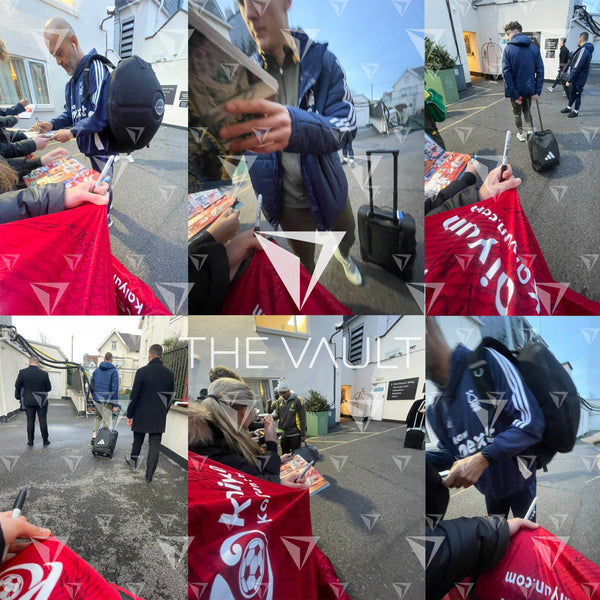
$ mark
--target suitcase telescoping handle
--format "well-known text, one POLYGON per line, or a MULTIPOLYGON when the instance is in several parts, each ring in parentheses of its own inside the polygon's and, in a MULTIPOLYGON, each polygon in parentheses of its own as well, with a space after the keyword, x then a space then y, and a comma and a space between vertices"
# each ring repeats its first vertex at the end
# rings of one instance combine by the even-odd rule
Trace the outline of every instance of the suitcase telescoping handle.
POLYGON ((366 152, 367 158, 368 177, 369 197, 369 203, 370 209, 369 216, 373 217, 374 212, 372 180, 371 157, 372 154, 392 154, 394 163, 393 168, 393 220, 396 225, 399 223, 398 214, 398 162, 399 150, 369 150, 366 152))
POLYGON ((539 118, 540 124, 540 131, 542 131, 544 130, 543 126, 539 104, 538 100, 536 100, 536 104, 539 118))

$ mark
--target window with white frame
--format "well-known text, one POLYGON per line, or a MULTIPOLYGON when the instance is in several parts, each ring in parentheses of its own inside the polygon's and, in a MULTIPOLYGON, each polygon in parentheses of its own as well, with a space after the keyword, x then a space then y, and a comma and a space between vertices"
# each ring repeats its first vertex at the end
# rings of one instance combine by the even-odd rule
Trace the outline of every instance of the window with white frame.
POLYGON ((37 105, 50 105, 50 99, 46 67, 46 62, 12 55, 7 63, 0 63, 0 104, 12 106, 18 103, 20 99, 26 97, 33 103, 37 105))
POLYGON ((79 6, 83 0, 43 0, 45 3, 70 14, 77 17, 79 10, 79 6))
POLYGON ((303 335, 308 334, 308 324, 306 316, 268 316, 262 315, 255 317, 256 329, 259 330, 268 330, 281 333, 289 333, 303 335))
POLYGON ((117 343, 116 341, 112 341, 111 344, 111 349, 112 351, 116 351, 117 347, 117 343))

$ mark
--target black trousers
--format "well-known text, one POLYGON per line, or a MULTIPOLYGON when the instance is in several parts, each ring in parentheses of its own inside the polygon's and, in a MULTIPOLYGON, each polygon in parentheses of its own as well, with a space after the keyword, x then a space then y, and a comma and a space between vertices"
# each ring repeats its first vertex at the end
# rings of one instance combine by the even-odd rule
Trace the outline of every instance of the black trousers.
POLYGON ((284 454, 291 452, 296 449, 301 448, 301 437, 299 433, 297 436, 289 437, 281 436, 280 440, 282 452, 284 454))
POLYGON ((27 432, 28 442, 33 443, 34 439, 35 421, 36 413, 38 418, 41 434, 43 441, 48 441, 47 415, 48 405, 47 403, 41 407, 39 405, 31 406, 26 405, 25 407, 27 420, 27 432))
MULTIPOLYGON (((528 509, 536 495, 536 477, 534 476, 528 487, 524 488, 516 493, 503 499, 496 499, 486 498, 486 506, 488 515, 503 515, 506 519, 512 509, 513 517, 523 518, 526 514, 528 509)), ((536 522, 536 510, 529 519, 536 522)))
POLYGON ((584 87, 576 84, 571 84, 567 88, 569 91, 568 97, 569 99, 569 105, 574 111, 579 111, 581 103, 581 95, 584 87))
MULTIPOLYGON (((149 448, 147 460, 146 473, 146 478, 151 478, 153 475, 157 467, 159 457, 162 433, 148 433, 149 448)), ((134 438, 131 451, 131 457, 136 459, 139 457, 146 433, 134 432, 134 438)))

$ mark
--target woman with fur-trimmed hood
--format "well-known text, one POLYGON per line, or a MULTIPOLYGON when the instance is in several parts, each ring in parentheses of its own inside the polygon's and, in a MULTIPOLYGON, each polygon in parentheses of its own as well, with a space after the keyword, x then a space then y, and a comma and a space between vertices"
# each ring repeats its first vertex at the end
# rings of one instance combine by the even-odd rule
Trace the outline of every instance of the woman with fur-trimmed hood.
POLYGON ((276 426, 271 416, 265 417, 265 450, 250 435, 248 427, 253 420, 256 402, 253 391, 242 381, 226 377, 215 380, 209 387, 207 396, 200 404, 192 403, 190 407, 188 435, 188 449, 196 453, 259 478, 293 487, 304 488, 305 484, 290 479, 280 480, 281 459, 277 452, 276 426))

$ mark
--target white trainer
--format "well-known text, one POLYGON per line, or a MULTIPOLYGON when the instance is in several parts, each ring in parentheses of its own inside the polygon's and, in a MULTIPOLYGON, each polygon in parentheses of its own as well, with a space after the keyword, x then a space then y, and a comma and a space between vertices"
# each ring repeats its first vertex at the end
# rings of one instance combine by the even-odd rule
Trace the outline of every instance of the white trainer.
POLYGON ((337 260, 343 266, 346 277, 353 285, 358 286, 362 285, 363 279, 361 274, 356 264, 350 255, 347 257, 343 257, 338 247, 333 254, 337 260))

